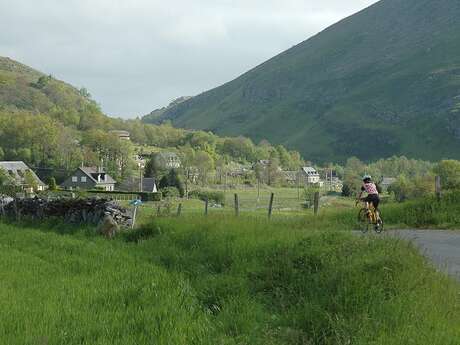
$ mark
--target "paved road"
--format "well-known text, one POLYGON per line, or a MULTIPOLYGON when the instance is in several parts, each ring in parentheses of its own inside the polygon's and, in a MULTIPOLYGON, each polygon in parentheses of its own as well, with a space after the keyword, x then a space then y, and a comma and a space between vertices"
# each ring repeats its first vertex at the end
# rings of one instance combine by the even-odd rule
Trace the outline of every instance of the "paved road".
POLYGON ((411 241, 421 249, 422 253, 431 259, 438 269, 460 280, 460 231, 436 230, 389 230, 386 234, 406 240, 411 241))

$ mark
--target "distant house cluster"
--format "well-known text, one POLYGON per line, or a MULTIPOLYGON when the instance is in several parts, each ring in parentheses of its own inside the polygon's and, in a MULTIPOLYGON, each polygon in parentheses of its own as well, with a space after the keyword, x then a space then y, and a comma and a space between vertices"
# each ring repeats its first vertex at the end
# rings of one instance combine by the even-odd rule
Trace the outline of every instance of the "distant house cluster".
POLYGON ((181 166, 181 161, 179 157, 176 153, 172 152, 160 152, 155 156, 156 162, 159 166, 160 166, 165 169, 179 169, 181 166))

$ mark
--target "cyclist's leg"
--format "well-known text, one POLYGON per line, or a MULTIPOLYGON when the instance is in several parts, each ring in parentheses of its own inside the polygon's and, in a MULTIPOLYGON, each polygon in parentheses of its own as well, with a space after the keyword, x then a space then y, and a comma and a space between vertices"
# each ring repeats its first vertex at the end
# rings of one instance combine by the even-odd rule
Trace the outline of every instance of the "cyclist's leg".
POLYGON ((376 217, 376 222, 381 222, 379 207, 380 200, 378 198, 374 200, 373 201, 374 210, 376 217))

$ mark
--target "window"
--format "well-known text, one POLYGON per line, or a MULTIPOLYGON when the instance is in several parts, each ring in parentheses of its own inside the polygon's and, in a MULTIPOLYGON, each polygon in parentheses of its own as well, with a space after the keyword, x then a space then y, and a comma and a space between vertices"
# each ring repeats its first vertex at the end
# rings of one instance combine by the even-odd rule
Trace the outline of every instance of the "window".
POLYGON ((88 182, 87 181, 87 177, 86 176, 82 176, 81 178, 81 182, 84 183, 88 182))
POLYGON ((76 176, 72 176, 72 182, 78 182, 78 177, 76 176))

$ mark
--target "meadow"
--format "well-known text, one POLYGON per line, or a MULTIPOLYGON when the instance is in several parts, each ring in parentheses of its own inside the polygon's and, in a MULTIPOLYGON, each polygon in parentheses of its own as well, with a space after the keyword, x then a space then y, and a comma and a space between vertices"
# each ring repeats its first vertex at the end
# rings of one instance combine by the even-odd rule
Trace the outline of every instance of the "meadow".
MULTIPOLYGON (((357 236, 349 231, 353 226, 356 210, 352 208, 340 210, 325 207, 317 218, 309 213, 278 213, 270 220, 255 214, 243 214, 238 218, 227 212, 210 212, 208 218, 199 213, 186 213, 179 217, 155 217, 146 205, 141 213, 139 227, 110 241, 103 239, 90 227, 74 227, 50 221, 46 224, 0 224, 0 344, 88 344, 188 344, 222 345, 265 344, 310 344, 314 345, 351 344, 424 344, 455 345, 460 337, 460 296, 458 283, 435 271, 412 245, 394 239, 357 236)), ((396 214, 396 206, 388 206, 389 214, 396 214)))

